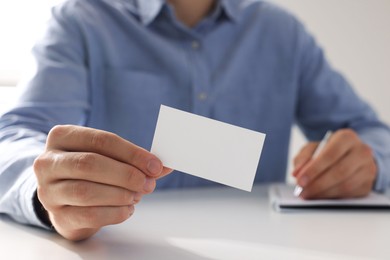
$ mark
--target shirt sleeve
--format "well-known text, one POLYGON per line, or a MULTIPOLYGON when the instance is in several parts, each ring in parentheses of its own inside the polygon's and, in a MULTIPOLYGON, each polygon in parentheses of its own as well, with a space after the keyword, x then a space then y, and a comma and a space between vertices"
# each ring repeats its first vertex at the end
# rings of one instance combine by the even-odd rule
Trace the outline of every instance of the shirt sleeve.
POLYGON ((302 25, 299 25, 297 41, 297 46, 299 77, 299 85, 296 115, 298 125, 309 140, 320 140, 327 130, 336 130, 342 128, 350 128, 355 130, 359 135, 361 139, 373 149, 378 169, 377 177, 374 189, 378 191, 384 191, 388 186, 390 178, 390 130, 388 126, 379 120, 374 110, 362 99, 354 92, 350 85, 344 77, 333 69, 327 61, 322 50, 316 43, 313 37, 306 32, 302 25))
MULTIPOLYGON (((33 197, 37 187, 37 182, 32 167, 33 161, 41 151, 41 145, 32 142, 26 138, 25 138, 10 146, 0 145, 0 148, 6 148, 7 155, 3 154, 1 156, 1 173, 0 177, 1 187, 0 212, 9 216, 20 223, 33 225, 48 228, 36 215, 33 205, 33 197), (18 154, 18 159, 15 159, 15 154, 18 154)), ((35 135, 37 139, 42 139, 44 136, 35 135)))
POLYGON ((18 86, 24 90, 16 105, 9 111, 0 117, 0 213, 8 215, 20 223, 29 224, 49 228, 37 216, 33 204, 34 194, 37 188, 37 181, 33 169, 33 162, 44 150, 45 143, 48 133, 53 126, 59 124, 84 124, 89 109, 86 68, 84 60, 84 52, 81 33, 69 6, 59 6, 53 10, 51 20, 48 25, 47 32, 34 48, 33 52, 35 59, 35 69, 30 78, 24 86, 18 86))

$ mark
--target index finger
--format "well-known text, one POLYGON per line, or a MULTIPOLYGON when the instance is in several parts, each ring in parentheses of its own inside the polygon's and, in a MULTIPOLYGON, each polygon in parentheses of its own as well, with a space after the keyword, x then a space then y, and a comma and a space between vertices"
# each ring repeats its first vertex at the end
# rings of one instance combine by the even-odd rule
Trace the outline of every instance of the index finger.
POLYGON ((118 161, 132 165, 151 177, 157 177, 162 173, 163 169, 162 163, 156 156, 144 149, 124 139, 113 133, 101 130, 85 127, 69 125, 57 125, 49 133, 46 145, 47 149, 53 149, 76 152, 91 152, 100 154, 109 157, 118 161))
POLYGON ((352 134, 350 130, 341 130, 334 133, 324 147, 324 149, 320 152, 316 158, 314 158, 306 164, 298 174, 297 181, 300 186, 305 187, 309 183, 317 178, 324 172, 341 159, 349 153, 351 149, 355 146, 356 142, 355 134, 352 134))

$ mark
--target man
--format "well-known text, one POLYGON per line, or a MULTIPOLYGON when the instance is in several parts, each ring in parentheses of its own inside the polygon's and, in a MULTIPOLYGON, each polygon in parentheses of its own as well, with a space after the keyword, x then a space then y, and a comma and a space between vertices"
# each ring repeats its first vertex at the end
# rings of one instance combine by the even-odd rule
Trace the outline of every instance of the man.
POLYGON ((172 170, 164 167, 159 159, 147 151, 150 147, 160 103, 268 134, 255 182, 284 181, 291 125, 297 123, 311 142, 296 156, 294 175, 304 190, 301 196, 305 199, 357 197, 366 195, 373 189, 382 191, 387 187, 390 165, 390 129, 379 121, 370 107, 355 95, 345 80, 330 67, 316 43, 297 20, 283 10, 262 1, 236 0, 171 0, 166 2, 161 0, 71 0, 54 9, 46 35, 34 48, 37 68, 18 104, 0 119, 0 174, 1 191, 0 212, 8 214, 17 221, 40 226, 51 226, 66 239, 79 240, 91 236, 103 226, 122 222, 134 214, 134 206, 145 195, 157 188, 168 188, 216 185, 205 180, 178 173, 169 174, 172 170), (329 129, 334 133, 318 158, 311 159, 318 142, 329 129))

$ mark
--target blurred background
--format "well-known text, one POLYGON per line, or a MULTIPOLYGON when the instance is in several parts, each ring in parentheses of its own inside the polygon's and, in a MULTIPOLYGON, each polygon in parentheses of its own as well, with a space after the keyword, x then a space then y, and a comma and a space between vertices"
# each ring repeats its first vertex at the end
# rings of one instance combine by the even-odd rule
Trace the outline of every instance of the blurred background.
MULTIPOLYGON (((283 6, 299 17, 324 49, 333 66, 343 73, 346 78, 352 83, 358 93, 371 104, 385 122, 390 123, 390 0, 272 0, 271 1, 283 6)), ((0 113, 9 105, 16 94, 15 87, 20 80, 28 64, 29 52, 34 42, 42 32, 46 21, 50 17, 50 7, 60 2, 60 0, 16 0, 8 1, 2 0, 0 4, 0 113)), ((293 130, 290 157, 295 154, 304 143, 304 139, 296 129, 293 130)))

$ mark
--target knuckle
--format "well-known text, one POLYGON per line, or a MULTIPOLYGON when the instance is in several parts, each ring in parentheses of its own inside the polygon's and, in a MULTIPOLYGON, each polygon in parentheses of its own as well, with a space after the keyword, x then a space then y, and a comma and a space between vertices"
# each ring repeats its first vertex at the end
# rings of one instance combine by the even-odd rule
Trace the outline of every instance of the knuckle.
POLYGON ((96 162, 96 158, 94 154, 90 153, 84 153, 77 156, 76 157, 76 161, 74 165, 76 171, 83 172, 88 172, 93 171, 96 162))
POLYGON ((135 174, 135 170, 134 168, 130 168, 126 173, 126 177, 128 179, 126 180, 128 184, 132 184, 134 182, 135 176, 136 172, 135 174))
POLYGON ((300 149, 298 153, 294 158, 294 164, 297 164, 304 160, 308 159, 311 155, 312 152, 316 146, 316 143, 314 142, 309 142, 301 148, 300 149))
POLYGON ((54 177, 49 174, 46 173, 51 169, 58 159, 59 158, 55 153, 50 151, 46 151, 40 155, 36 158, 35 159, 32 166, 33 166, 33 170, 37 178, 39 184, 40 183, 42 182, 44 178, 50 177, 54 177))
POLYGON ((323 161, 328 162, 335 162, 339 159, 338 158, 340 155, 334 152, 327 151, 323 151, 325 152, 322 154, 323 161))
POLYGON ((48 143, 53 142, 51 141, 56 140, 64 136, 69 130, 69 126, 65 125, 56 125, 49 131, 48 136, 48 143))
POLYGON ((67 127, 63 125, 57 125, 55 126, 49 131, 49 135, 56 136, 61 136, 64 132, 65 130, 66 132, 67 127))
POLYGON ((140 189, 142 189, 142 186, 145 181, 146 181, 146 177, 142 174, 140 174, 139 170, 134 167, 131 167, 127 172, 127 183, 126 187, 132 189, 133 189, 138 186, 141 186, 140 189))
POLYGON ((298 154, 297 156, 295 156, 293 160, 293 164, 296 165, 301 161, 301 159, 298 154))
POLYGON ((100 150, 102 150, 108 148, 110 145, 110 140, 117 138, 117 135, 116 135, 112 133, 100 131, 97 131, 93 133, 90 140, 91 146, 100 150))
POLYGON ((38 178, 41 175, 44 170, 44 169, 48 167, 49 163, 48 159, 44 155, 40 155, 34 160, 33 165, 33 169, 35 173, 37 176, 38 178))
POLYGON ((341 133, 339 133, 341 138, 347 140, 356 140, 358 139, 358 135, 357 134, 354 130, 347 128, 346 129, 342 129, 338 131, 341 133))
POLYGON ((131 192, 125 189, 124 189, 118 194, 120 194, 118 199, 120 203, 125 205, 129 203, 133 202, 134 199, 133 192, 131 192))
POLYGON ((150 154, 146 151, 143 149, 139 147, 134 147, 131 151, 130 155, 130 160, 132 164, 137 165, 142 165, 149 157, 150 159, 150 154))
POLYGON ((90 185, 89 185, 85 182, 79 181, 75 181, 72 185, 71 192, 72 190, 72 196, 78 200, 83 200, 81 201, 88 200, 89 198, 91 193, 90 192, 90 185))

